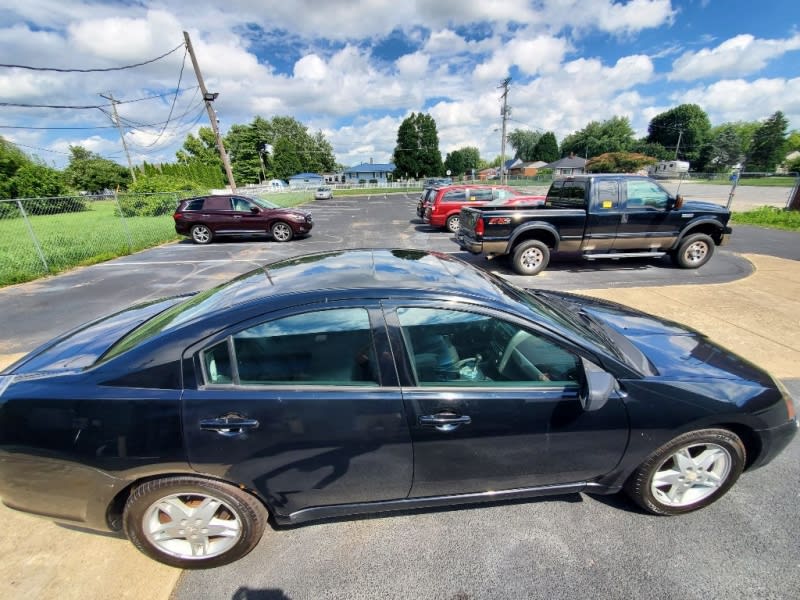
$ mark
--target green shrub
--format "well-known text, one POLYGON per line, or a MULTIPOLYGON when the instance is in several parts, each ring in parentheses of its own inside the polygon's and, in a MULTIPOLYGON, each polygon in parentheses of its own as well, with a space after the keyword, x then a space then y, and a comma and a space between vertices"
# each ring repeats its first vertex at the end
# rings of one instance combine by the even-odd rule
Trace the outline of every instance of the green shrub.
POLYGON ((119 205, 122 211, 123 216, 127 217, 140 216, 160 216, 172 214, 180 201, 186 194, 169 193, 164 194, 123 194, 118 197, 119 205))

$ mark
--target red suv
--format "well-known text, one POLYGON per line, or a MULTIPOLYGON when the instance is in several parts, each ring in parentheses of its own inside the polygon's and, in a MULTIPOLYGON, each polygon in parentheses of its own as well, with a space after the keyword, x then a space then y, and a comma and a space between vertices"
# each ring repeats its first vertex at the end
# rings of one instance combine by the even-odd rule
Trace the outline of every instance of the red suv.
POLYGON ((213 195, 191 198, 181 201, 173 216, 176 232, 181 235, 188 236, 197 244, 209 244, 216 236, 239 235, 270 234, 276 242, 287 242, 296 236, 308 234, 314 225, 310 212, 280 207, 266 200, 236 195, 213 195))
POLYGON ((473 184, 440 187, 432 189, 425 200, 423 220, 432 226, 446 229, 454 233, 459 231, 459 214, 462 207, 469 204, 485 204, 491 202, 503 203, 514 196, 521 196, 522 192, 507 186, 490 186, 473 184))

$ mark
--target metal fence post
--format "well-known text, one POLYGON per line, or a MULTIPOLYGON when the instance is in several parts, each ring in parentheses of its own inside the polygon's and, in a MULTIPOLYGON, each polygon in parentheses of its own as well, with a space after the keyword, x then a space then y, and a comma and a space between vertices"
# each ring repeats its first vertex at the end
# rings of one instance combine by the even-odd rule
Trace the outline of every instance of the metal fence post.
POLYGON ((25 210, 20 200, 15 200, 18 206, 25 222, 29 233, 42 263, 45 269, 45 272, 49 272, 50 270, 41 247, 37 238, 36 237, 25 210))
POLYGON ((133 253, 133 247, 132 238, 125 218, 118 198, 118 193, 116 189, 114 191, 114 197, 116 205, 120 215, 125 233, 128 240, 129 246, 129 252, 133 253))

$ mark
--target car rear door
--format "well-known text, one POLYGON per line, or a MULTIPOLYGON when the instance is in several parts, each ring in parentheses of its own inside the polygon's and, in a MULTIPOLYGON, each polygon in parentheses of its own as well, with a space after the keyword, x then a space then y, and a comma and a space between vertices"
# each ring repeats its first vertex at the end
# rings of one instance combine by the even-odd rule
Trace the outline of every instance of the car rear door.
POLYGON ((447 305, 439 307, 417 303, 385 304, 393 350, 398 360, 404 402, 414 448, 414 478, 411 497, 478 493, 545 486, 579 484, 611 471, 621 458, 628 439, 627 415, 620 399, 612 399, 598 412, 584 412, 578 398, 581 363, 574 352, 542 333, 497 313, 447 305))
POLYGON ((656 183, 646 178, 629 178, 622 181, 621 198, 620 223, 613 249, 622 251, 631 250, 657 250, 671 247, 678 234, 680 223, 680 216, 669 210, 669 193, 656 183))
POLYGON ((412 449, 401 396, 381 314, 377 305, 332 302, 279 312, 224 331, 187 350, 184 358, 191 361, 198 385, 186 387, 183 396, 183 426, 188 459, 194 470, 257 489, 280 514, 288 514, 307 507, 406 498, 412 479, 412 449))

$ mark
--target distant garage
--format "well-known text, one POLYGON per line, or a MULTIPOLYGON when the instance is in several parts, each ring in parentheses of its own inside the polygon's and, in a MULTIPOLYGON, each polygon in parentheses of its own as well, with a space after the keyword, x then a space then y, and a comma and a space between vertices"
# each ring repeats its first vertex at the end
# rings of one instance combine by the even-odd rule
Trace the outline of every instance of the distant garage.
POLYGON ((304 188, 322 186, 325 182, 323 176, 315 173, 299 173, 289 178, 288 180, 290 188, 304 188))

